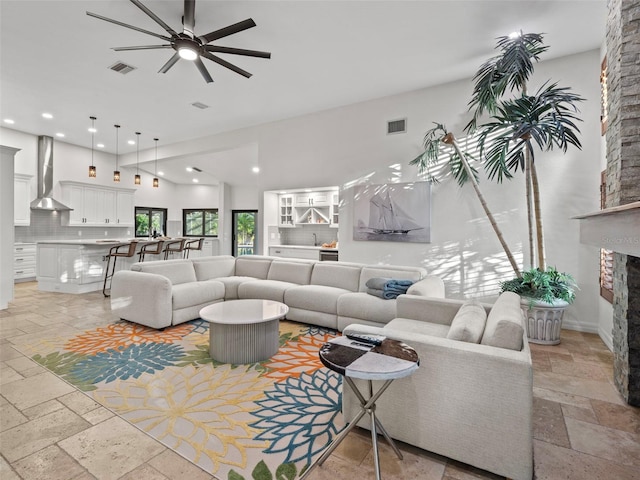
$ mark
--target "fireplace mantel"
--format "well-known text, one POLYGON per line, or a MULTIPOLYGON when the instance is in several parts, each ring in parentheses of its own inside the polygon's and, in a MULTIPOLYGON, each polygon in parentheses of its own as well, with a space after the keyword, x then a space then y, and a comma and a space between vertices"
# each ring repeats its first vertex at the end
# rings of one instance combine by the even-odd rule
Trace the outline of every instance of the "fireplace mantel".
POLYGON ((572 217, 580 221, 580 243, 596 246, 620 253, 640 257, 640 201, 614 207, 583 215, 572 217))

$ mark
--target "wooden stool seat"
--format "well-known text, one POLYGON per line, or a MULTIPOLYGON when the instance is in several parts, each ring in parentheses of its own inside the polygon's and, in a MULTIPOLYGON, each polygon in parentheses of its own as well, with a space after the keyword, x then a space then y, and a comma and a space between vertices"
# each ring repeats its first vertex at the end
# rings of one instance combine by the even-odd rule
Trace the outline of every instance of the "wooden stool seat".
POLYGON ((189 258, 189 254, 191 250, 200 251, 202 250, 203 246, 204 238, 202 237, 200 238, 191 240, 187 240, 184 246, 184 259, 189 258))
POLYGON ((180 238, 182 239, 177 239, 165 241, 164 250, 163 249, 164 255, 164 260, 168 260, 169 254, 178 253, 182 254, 184 249, 184 245, 186 240, 185 238, 180 238))
POLYGON ((107 256, 107 262, 103 286, 103 294, 106 298, 110 296, 110 292, 111 280, 115 271, 115 267, 117 258, 121 257, 125 258, 134 256, 138 241, 131 241, 133 242, 120 243, 111 247, 107 256), (119 250, 127 246, 127 250, 119 250), (107 289, 107 283, 109 280, 109 289, 107 289))

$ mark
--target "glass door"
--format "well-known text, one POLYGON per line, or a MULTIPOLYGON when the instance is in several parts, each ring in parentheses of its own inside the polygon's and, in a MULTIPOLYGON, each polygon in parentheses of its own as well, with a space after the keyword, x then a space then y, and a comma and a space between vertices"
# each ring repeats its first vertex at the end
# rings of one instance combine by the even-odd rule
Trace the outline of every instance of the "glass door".
POLYGON ((256 228, 257 222, 257 210, 232 210, 232 217, 233 226, 232 233, 233 245, 232 256, 251 255, 255 254, 255 248, 257 232, 256 228))

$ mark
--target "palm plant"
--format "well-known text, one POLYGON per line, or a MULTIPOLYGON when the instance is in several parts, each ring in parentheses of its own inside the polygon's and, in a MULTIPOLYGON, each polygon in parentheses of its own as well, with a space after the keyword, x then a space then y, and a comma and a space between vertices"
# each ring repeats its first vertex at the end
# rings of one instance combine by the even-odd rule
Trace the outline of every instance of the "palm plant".
POLYGON ((475 84, 470 108, 475 108, 473 118, 466 127, 467 132, 479 131, 480 156, 485 156, 485 167, 490 178, 500 182, 505 178, 510 178, 520 169, 524 171, 529 238, 530 263, 545 271, 546 263, 539 185, 535 162, 535 146, 543 151, 550 151, 557 147, 566 152, 569 145, 582 148, 578 136, 580 131, 575 122, 580 121, 576 104, 584 99, 565 87, 558 87, 557 83, 546 83, 533 95, 527 95, 527 82, 533 71, 533 64, 548 47, 542 45, 542 34, 519 34, 519 35, 499 37, 497 47, 502 52, 482 65, 474 78, 475 84), (486 110, 492 120, 478 127, 477 121, 486 110), (515 97, 507 100, 503 98, 508 93, 514 93, 515 97), (534 262, 534 251, 537 251, 537 262, 534 262), (536 239, 535 246, 533 241, 534 231, 536 239))

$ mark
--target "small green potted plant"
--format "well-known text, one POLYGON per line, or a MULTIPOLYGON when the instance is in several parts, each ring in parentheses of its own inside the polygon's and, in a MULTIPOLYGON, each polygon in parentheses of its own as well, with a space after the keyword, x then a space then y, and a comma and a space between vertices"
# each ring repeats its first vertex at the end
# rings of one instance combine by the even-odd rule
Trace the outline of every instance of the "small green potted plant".
POLYGON ((564 312, 567 306, 573 302, 575 297, 576 282, 570 274, 558 272, 555 267, 547 267, 545 271, 538 268, 532 268, 524 272, 521 276, 500 283, 502 292, 508 291, 520 294, 522 308, 525 313, 529 341, 533 343, 552 345, 560 343, 560 334, 564 312))

